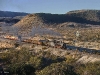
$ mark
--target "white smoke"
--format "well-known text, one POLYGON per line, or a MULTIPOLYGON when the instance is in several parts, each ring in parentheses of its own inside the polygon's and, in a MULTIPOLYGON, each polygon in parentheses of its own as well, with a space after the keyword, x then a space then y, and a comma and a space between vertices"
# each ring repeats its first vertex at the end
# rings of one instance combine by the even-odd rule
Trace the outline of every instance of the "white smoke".
POLYGON ((39 26, 37 27, 33 27, 31 32, 30 35, 31 36, 35 36, 35 34, 42 35, 40 36, 45 35, 58 36, 61 36, 61 34, 55 31, 48 28, 44 28, 44 27, 39 26))
POLYGON ((3 33, 4 33, 16 36, 18 35, 19 28, 6 25, 2 25, 1 28, 3 33))

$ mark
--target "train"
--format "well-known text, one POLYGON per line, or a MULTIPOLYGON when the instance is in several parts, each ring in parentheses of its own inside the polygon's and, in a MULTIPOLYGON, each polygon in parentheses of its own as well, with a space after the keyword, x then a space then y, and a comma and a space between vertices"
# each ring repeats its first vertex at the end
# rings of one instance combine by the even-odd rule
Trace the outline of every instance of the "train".
MULTIPOLYGON (((68 44, 63 42, 59 40, 47 41, 49 40, 40 40, 36 42, 33 44, 38 44, 40 45, 47 46, 51 47, 60 48, 64 50, 69 50, 76 51, 76 50, 80 52, 84 52, 92 54, 96 54, 100 55, 100 50, 92 49, 91 49, 80 47, 69 45, 68 44), (40 42, 41 43, 39 43, 39 42, 40 42)), ((33 43, 31 39, 30 43, 33 43)))
MULTIPOLYGON (((79 47, 68 45, 68 44, 63 42, 63 41, 55 39, 55 40, 50 41, 46 39, 47 40, 36 40, 28 39, 24 39, 22 40, 21 41, 21 42, 30 43, 40 45, 47 46, 51 47, 60 48, 64 50, 71 50, 75 51, 76 50, 82 52, 86 52, 92 54, 99 54, 100 56, 100 50, 91 49, 79 47)), ((17 37, 11 36, 8 36, 4 37, 4 38, 12 40, 16 40, 17 42, 18 38, 17 37)), ((15 43, 16 47, 18 47, 20 43, 18 42, 15 43)))

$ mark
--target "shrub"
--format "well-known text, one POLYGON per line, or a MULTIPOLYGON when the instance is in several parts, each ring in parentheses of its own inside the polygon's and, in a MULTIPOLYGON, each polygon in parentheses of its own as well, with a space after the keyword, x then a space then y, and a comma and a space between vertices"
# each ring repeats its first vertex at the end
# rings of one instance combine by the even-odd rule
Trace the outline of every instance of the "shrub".
POLYGON ((34 71, 35 73, 35 68, 32 66, 28 64, 20 63, 19 64, 15 64, 9 65, 8 70, 9 71, 11 75, 13 74, 22 75, 35 75, 34 71))
POLYGON ((70 64, 75 63, 76 59, 71 56, 73 55, 67 55, 66 58, 66 63, 70 64))
POLYGON ((80 75, 100 75, 100 62, 96 62, 94 63, 90 63, 77 65, 76 68, 76 72, 80 75))
POLYGON ((37 75, 75 75, 77 74, 73 71, 73 67, 65 64, 63 63, 55 63, 51 64, 51 65, 46 67, 42 70, 39 72, 37 72, 37 75))
POLYGON ((31 57, 30 58, 29 63, 33 65, 36 69, 41 69, 43 64, 43 60, 42 57, 33 56, 31 57))

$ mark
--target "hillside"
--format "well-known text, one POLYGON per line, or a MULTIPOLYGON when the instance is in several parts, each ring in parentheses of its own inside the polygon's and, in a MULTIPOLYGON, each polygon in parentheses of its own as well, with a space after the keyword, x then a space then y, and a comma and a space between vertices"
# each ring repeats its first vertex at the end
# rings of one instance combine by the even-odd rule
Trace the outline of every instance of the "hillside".
POLYGON ((17 18, 5 17, 0 17, 0 22, 11 23, 18 23, 16 22, 20 21, 21 18, 17 18))
POLYGON ((68 23, 66 22, 70 22, 71 23, 72 21, 72 26, 69 27, 73 27, 74 23, 76 26, 83 27, 88 27, 83 25, 87 25, 85 24, 90 25, 99 25, 100 24, 100 20, 99 15, 100 17, 100 11, 98 10, 77 10, 75 11, 71 11, 66 14, 56 14, 44 13, 40 13, 30 14, 26 16, 20 21, 16 24, 13 26, 21 28, 21 30, 26 31, 29 29, 29 30, 34 26, 42 25, 47 26, 51 26, 56 27, 58 25, 59 25, 58 28, 59 27, 63 24, 65 25, 63 27, 65 28, 66 27, 68 23), (81 25, 83 26, 80 26, 81 25))
POLYGON ((10 26, 16 23, 22 19, 22 18, 28 14, 28 13, 15 12, 5 11, 0 11, 0 26, 4 25, 2 26, 7 25, 7 26, 10 25, 10 26))
POLYGON ((94 24, 100 24, 100 10, 74 10, 76 11, 71 11, 67 13, 66 14, 72 17, 74 18, 72 19, 76 18, 77 19, 73 21, 76 22, 74 21, 81 23, 94 24), (79 18, 80 18, 80 19, 79 20, 79 18))
POLYGON ((83 18, 87 20, 100 22, 100 10, 77 10, 73 11, 69 11, 68 13, 65 14, 77 17, 79 17, 83 18))
POLYGON ((65 19, 67 19, 66 15, 62 14, 58 15, 60 14, 55 14, 41 13, 37 13, 35 14, 30 14, 25 17, 19 22, 16 24, 14 25, 16 26, 20 24, 21 26, 21 24, 24 25, 37 24, 42 24, 40 25, 44 24, 48 24, 48 25, 56 23, 56 24, 66 22, 67 20, 65 19))

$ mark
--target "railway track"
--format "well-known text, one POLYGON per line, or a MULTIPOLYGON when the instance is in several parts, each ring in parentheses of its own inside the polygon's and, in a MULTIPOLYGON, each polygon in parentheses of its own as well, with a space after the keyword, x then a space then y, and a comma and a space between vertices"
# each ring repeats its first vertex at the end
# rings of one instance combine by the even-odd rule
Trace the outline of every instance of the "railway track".
POLYGON ((65 44, 64 44, 62 48, 66 50, 70 50, 74 51, 78 50, 76 51, 84 52, 92 54, 96 54, 100 55, 100 50, 92 49, 85 48, 73 46, 65 44))
MULTIPOLYGON (((92 49, 85 48, 73 46, 69 45, 65 43, 64 42, 62 47, 57 47, 59 48, 63 48, 64 50, 68 50, 77 51, 75 50, 82 52, 84 52, 92 54, 96 54, 100 55, 100 50, 92 49)), ((32 44, 34 43, 30 40, 25 40, 27 41, 21 41, 21 43, 32 43, 32 44)), ((0 39, 5 40, 11 40, 16 41, 18 40, 12 39, 6 39, 2 37, 0 37, 0 39)), ((43 44, 41 44, 38 42, 37 41, 33 44, 38 44, 39 43, 41 45, 43 44)), ((48 44, 48 46, 49 46, 49 45, 48 44)), ((50 47, 51 47, 51 46, 50 45, 50 47)))

